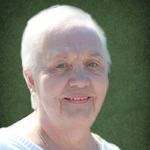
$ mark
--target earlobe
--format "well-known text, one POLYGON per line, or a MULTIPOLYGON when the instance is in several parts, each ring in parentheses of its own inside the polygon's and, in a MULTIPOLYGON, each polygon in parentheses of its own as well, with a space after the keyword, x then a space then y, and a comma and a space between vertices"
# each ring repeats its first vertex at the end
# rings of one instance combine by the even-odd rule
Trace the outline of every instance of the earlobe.
POLYGON ((34 92, 32 93, 31 94, 31 105, 34 110, 36 110, 38 106, 38 101, 37 96, 34 92))

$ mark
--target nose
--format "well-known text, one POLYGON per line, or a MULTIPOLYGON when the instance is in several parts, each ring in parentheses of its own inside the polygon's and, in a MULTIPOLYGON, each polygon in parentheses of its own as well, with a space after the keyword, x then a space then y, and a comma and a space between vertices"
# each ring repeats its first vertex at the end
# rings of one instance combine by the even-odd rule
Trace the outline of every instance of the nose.
POLYGON ((89 86, 90 84, 90 79, 85 71, 81 70, 76 70, 75 72, 74 70, 70 76, 69 82, 69 86, 72 88, 84 88, 89 86))

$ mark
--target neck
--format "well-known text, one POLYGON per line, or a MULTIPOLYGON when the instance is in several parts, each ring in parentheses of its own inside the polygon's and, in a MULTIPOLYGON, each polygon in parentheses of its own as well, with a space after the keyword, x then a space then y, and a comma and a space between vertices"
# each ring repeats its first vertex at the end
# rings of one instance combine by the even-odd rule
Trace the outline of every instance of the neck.
MULTIPOLYGON (((94 140, 90 132, 90 129, 88 128, 80 128, 74 127, 66 128, 62 128, 62 126, 41 126, 41 125, 37 120, 36 124, 30 131, 27 135, 27 139, 28 138, 35 143, 40 146, 45 150, 71 150, 97 150, 96 142, 94 140)), ((29 118, 30 122, 32 121, 29 118)), ((29 121, 28 124, 30 124, 29 121)), ((35 115, 34 118, 35 120, 35 115)))
POLYGON ((50 135, 42 129, 40 129, 39 134, 39 136, 41 140, 43 143, 43 147, 47 150, 58 150, 56 149, 65 150, 96 150, 96 144, 89 131, 85 133, 81 132, 81 131, 77 133, 77 132, 73 134, 72 132, 66 131, 68 132, 63 131, 58 133, 58 131, 56 132, 55 133, 54 128, 50 135))

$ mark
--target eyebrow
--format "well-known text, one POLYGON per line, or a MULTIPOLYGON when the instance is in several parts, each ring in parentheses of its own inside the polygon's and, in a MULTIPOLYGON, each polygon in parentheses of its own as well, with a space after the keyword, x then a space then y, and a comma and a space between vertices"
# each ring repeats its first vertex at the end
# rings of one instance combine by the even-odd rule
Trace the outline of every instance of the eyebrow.
MULTIPOLYGON (((87 58, 92 58, 90 57, 102 60, 104 60, 104 58, 102 54, 97 52, 93 53, 91 53, 87 55, 87 58)), ((70 56, 66 54, 68 53, 59 53, 61 54, 57 54, 50 57, 49 59, 66 59, 70 56)))
POLYGON ((49 59, 58 59, 63 58, 64 59, 68 58, 67 54, 63 53, 61 54, 57 54, 49 57, 49 59))
POLYGON ((90 57, 92 57, 90 56, 103 60, 104 59, 103 55, 101 53, 95 52, 97 53, 92 53, 87 56, 90 57))

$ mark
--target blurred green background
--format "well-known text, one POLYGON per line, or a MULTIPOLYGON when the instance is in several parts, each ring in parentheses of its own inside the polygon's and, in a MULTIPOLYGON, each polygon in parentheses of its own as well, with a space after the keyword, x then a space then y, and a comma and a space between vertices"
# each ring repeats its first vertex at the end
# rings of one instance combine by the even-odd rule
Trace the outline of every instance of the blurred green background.
POLYGON ((150 46, 149 42, 150 34, 150 4, 149 0, 73 0, 0 0, 0 126, 7 126, 27 115, 32 111, 30 105, 30 96, 22 76, 20 53, 20 46, 22 33, 28 19, 41 10, 55 4, 70 4, 79 7, 88 12, 93 16, 102 27, 106 33, 108 40, 108 47, 110 51, 112 59, 112 67, 110 76, 110 85, 107 97, 101 112, 92 128, 92 131, 97 133, 108 140, 117 144, 123 150, 150 150, 150 116, 150 96, 149 92, 150 86, 150 66, 150 52, 149 48, 150 46))

